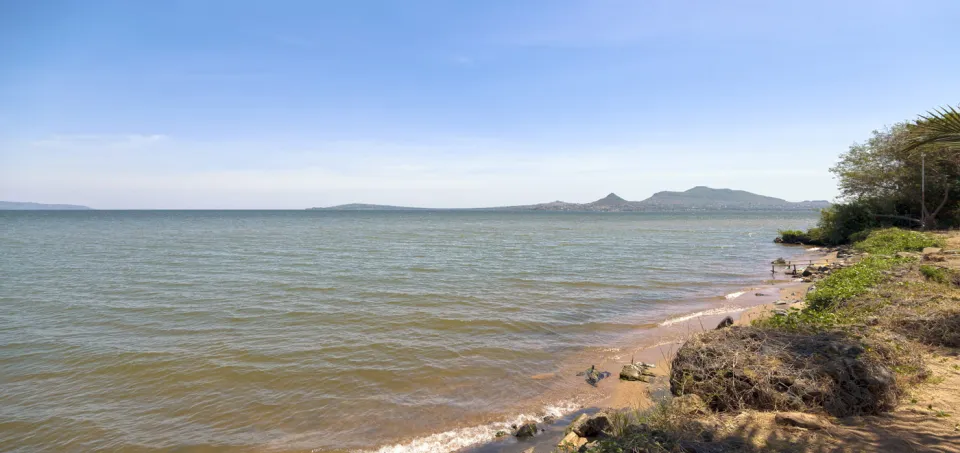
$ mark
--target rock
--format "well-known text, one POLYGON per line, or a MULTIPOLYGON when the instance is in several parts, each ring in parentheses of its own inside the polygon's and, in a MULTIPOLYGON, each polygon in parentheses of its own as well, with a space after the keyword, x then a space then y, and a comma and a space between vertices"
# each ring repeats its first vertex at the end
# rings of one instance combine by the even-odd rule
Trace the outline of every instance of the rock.
POLYGON ((640 369, 633 365, 624 365, 619 375, 620 379, 630 381, 634 381, 649 382, 649 380, 645 377, 640 369))
POLYGON ((530 448, 523 450, 523 452, 521 453, 534 453, 535 449, 535 447, 530 447, 530 448))
POLYGON ((920 255, 919 254, 911 252, 898 252, 894 255, 898 258, 916 258, 920 255))
POLYGON ((587 439, 582 438, 574 432, 569 432, 560 442, 557 447, 565 447, 569 448, 578 449, 587 443, 587 439))
POLYGON ((541 421, 545 424, 552 424, 556 422, 556 417, 551 415, 546 415, 541 421))
POLYGON ((505 431, 500 430, 495 433, 495 437, 497 438, 504 437, 508 435, 509 434, 505 431))
POLYGON ((940 253, 942 250, 941 248, 933 247, 927 247, 922 250, 922 254, 924 255, 940 253))
POLYGON ((610 427, 610 421, 606 412, 600 412, 592 416, 582 415, 572 422, 568 429, 571 432, 581 437, 593 437, 601 434, 610 427))
POLYGON ((532 422, 526 422, 520 426, 514 434, 518 438, 526 438, 535 436, 537 434, 538 430, 536 423, 532 422))
POLYGON ((684 414, 691 415, 695 414, 702 415, 707 413, 707 404, 701 399, 699 395, 693 394, 687 394, 673 398, 672 406, 684 414))
POLYGON ((716 328, 717 329, 723 329, 732 326, 734 323, 733 319, 729 316, 727 316, 720 322, 716 328))
POLYGON ((787 426, 793 426, 813 430, 826 429, 832 426, 830 422, 823 419, 815 415, 797 412, 787 412, 783 413, 778 413, 775 417, 776 424, 787 426))
POLYGON ((813 275, 813 270, 812 266, 805 267, 801 274, 804 277, 809 277, 813 275))
POLYGON ((779 300, 772 303, 775 305, 784 305, 788 304, 788 302, 783 300, 779 300))
POLYGON ((772 311, 775 316, 785 316, 789 313, 785 310, 781 309, 777 309, 772 311))
POLYGON ((594 386, 601 380, 611 375, 609 372, 601 372, 596 370, 595 366, 592 366, 586 370, 582 372, 577 373, 578 376, 584 376, 587 383, 594 386))

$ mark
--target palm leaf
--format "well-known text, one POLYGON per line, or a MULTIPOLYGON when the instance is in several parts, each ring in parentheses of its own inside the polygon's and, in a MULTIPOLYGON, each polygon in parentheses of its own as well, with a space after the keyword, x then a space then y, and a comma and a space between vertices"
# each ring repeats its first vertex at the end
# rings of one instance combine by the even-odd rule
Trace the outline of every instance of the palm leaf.
POLYGON ((960 111, 951 106, 935 108, 919 118, 915 123, 908 126, 909 138, 906 150, 912 150, 921 146, 932 144, 938 144, 945 145, 949 148, 960 148, 960 111))

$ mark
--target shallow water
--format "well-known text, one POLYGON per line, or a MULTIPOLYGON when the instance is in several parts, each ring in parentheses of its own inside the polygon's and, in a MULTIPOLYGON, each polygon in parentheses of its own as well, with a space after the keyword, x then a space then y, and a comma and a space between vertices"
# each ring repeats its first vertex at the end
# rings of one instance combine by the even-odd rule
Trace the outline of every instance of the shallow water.
POLYGON ((586 213, 233 211, 97 211, 89 212, 0 212, 0 444, 15 451, 157 450, 236 451, 367 449, 441 432, 467 423, 514 416, 548 390, 557 394, 557 382, 529 377, 557 371, 563 358, 583 349, 601 347, 630 332, 703 307, 705 302, 770 276, 766 261, 798 252, 771 242, 778 228, 803 228, 815 222, 815 213, 610 214, 586 213))

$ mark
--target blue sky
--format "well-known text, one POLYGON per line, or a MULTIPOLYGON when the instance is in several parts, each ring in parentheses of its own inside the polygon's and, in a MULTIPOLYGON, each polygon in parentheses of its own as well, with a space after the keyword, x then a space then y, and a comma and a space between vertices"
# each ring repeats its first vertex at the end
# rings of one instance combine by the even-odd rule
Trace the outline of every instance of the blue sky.
POLYGON ((683 190, 696 185, 742 189, 793 200, 833 198, 837 192, 828 168, 851 143, 866 139, 873 129, 908 119, 935 106, 960 103, 960 53, 955 34, 960 1, 931 1, 538 1, 300 1, 192 0, 159 2, 11 0, 0 5, 0 200, 87 204, 101 208, 297 208, 359 202, 445 207, 517 204, 556 200, 589 201, 613 192, 638 201, 660 190, 683 190))

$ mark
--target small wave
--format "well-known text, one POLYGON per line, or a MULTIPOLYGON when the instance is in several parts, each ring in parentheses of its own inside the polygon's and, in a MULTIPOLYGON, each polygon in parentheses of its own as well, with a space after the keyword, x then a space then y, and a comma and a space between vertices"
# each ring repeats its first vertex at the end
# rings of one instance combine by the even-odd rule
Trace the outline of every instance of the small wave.
POLYGON ((740 292, 736 292, 728 294, 724 296, 725 299, 730 300, 734 299, 746 293, 744 292, 746 291, 738 291, 740 292))
POLYGON ((746 310, 748 307, 717 307, 719 308, 710 309, 686 315, 668 319, 660 323, 659 326, 667 326, 704 316, 727 314, 740 312, 746 310))
POLYGON ((534 284, 555 285, 584 288, 603 288, 626 289, 644 289, 645 286, 621 283, 614 283, 591 281, 582 280, 558 281, 543 280, 522 278, 510 277, 502 279, 506 281, 524 284, 534 284))
POLYGON ((289 292, 325 292, 334 291, 338 288, 334 287, 325 287, 303 286, 288 286, 283 289, 289 292))
MULTIPOLYGON (((542 417, 521 414, 511 419, 489 424, 456 429, 440 433, 414 439, 408 442, 385 446, 378 449, 360 453, 444 453, 458 450, 485 442, 495 441, 497 431, 509 431, 511 425, 518 424, 529 421, 541 421, 542 417)), ((559 418, 580 409, 580 405, 570 400, 556 405, 548 405, 543 408, 543 414, 559 418)))
POLYGON ((409 270, 413 272, 432 273, 438 273, 443 271, 440 269, 425 267, 410 267, 409 270))

